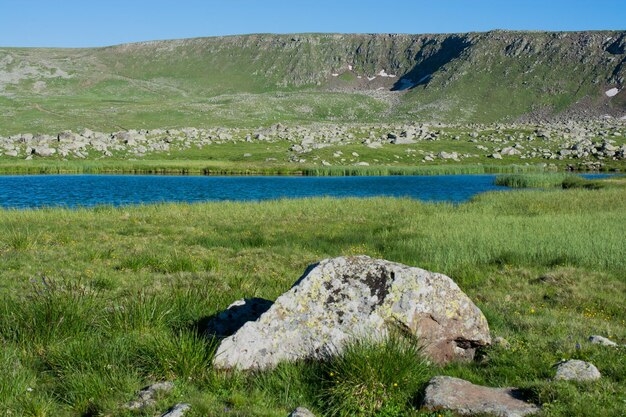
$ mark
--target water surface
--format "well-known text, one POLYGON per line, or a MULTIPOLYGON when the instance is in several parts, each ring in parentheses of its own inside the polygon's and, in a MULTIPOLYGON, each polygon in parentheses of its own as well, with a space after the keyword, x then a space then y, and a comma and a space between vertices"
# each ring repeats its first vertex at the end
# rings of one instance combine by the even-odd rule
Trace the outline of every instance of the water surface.
POLYGON ((0 207, 9 208, 70 207, 104 205, 122 205, 167 202, 236 201, 256 201, 286 198, 298 198, 328 196, 335 197, 371 197, 378 196, 407 197, 427 201, 446 201, 456 203, 466 201, 476 194, 489 191, 507 189, 493 184, 495 175, 402 176, 350 177, 307 177, 251 176, 242 177, 119 175, 30 175, 26 176, 0 176, 0 207))

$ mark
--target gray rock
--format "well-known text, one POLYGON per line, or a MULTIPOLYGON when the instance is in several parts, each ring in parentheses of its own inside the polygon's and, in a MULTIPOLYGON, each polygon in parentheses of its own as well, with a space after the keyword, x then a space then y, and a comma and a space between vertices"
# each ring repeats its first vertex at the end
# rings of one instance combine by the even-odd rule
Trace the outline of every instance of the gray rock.
POLYGON ((169 410, 165 413, 160 416, 162 417, 183 417, 184 415, 191 407, 189 404, 184 403, 180 403, 175 405, 169 410))
POLYGON ((416 141, 410 138, 406 137, 397 137, 390 140, 391 145, 392 144, 401 145, 415 144, 417 142, 416 141))
POLYGON ((601 375, 598 369, 593 364, 579 360, 568 360, 558 364, 556 373, 555 380, 590 381, 600 379, 601 375))
POLYGON ((288 416, 291 417, 315 417, 315 416, 311 411, 306 408, 302 407, 298 407, 288 416))
POLYGON ((5 153, 7 156, 16 157, 18 156, 18 151, 16 150, 10 150, 5 153))
POLYGON ((49 157, 55 154, 57 149, 45 147, 36 147, 34 150, 34 154, 38 156, 45 157, 49 157))
POLYGON ((451 159, 457 161, 459 160, 459 156, 457 152, 452 152, 450 153, 443 151, 438 154, 438 156, 439 158, 444 159, 451 159))
POLYGON ((508 156, 516 155, 520 155, 521 153, 520 151, 513 147, 506 147, 501 150, 501 154, 504 155, 510 155, 508 156))
POLYGON ((159 393, 165 393, 170 391, 174 388, 174 384, 171 382, 159 382, 146 387, 139 391, 137 395, 137 399, 130 402, 125 405, 126 408, 133 410, 140 410, 155 404, 155 396, 159 393))
POLYGON ((214 359, 214 366, 219 369, 269 369, 284 361, 292 361, 338 353, 349 340, 355 338, 381 338, 386 335, 389 323, 395 323, 409 330, 422 341, 425 353, 438 363, 444 363, 454 359, 471 359, 476 348, 490 344, 488 324, 483 314, 449 277, 421 269, 363 256, 330 258, 310 267, 291 289, 284 294, 257 320, 246 323, 235 334, 222 340, 214 359))
POLYGON ((499 159, 499 160, 503 159, 501 154, 497 153, 493 153, 495 154, 492 154, 488 157, 495 159, 499 159))
POLYGON ((590 343, 595 344, 597 344, 610 347, 616 347, 619 345, 618 344, 605 337, 597 335, 593 335, 589 337, 589 339, 590 343))
POLYGON ((429 383, 425 392, 424 407, 431 410, 447 409, 461 415, 489 414, 501 417, 520 417, 535 414, 540 411, 539 407, 523 400, 520 391, 515 388, 493 388, 476 385, 461 379, 444 376, 435 376, 429 383))

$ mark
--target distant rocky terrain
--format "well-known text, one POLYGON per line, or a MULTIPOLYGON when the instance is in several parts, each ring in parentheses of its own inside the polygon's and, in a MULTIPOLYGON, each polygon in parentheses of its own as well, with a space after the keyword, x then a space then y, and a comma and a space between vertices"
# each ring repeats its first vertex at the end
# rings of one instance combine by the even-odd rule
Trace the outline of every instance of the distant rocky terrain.
POLYGON ((409 123, 360 125, 340 124, 318 124, 306 126, 289 126, 278 124, 258 129, 228 128, 142 129, 105 133, 84 129, 80 132, 64 131, 54 135, 42 135, 27 133, 0 137, 0 157, 5 160, 32 159, 66 160, 123 158, 139 160, 157 157, 166 158, 174 153, 184 155, 202 150, 210 155, 217 145, 238 145, 238 158, 256 159, 252 145, 279 144, 278 151, 262 160, 269 163, 311 164, 325 166, 342 165, 367 166, 371 164, 387 164, 376 157, 382 151, 393 151, 394 162, 403 164, 473 162, 487 158, 492 161, 505 160, 516 163, 568 161, 579 167, 597 168, 606 163, 626 160, 626 122, 608 119, 603 121, 531 124, 463 125, 409 123))
POLYGON ((0 48, 0 134, 7 135, 25 131, 47 133, 52 130, 91 128, 103 131, 136 128, 239 126, 269 125, 279 121, 308 122, 433 122, 456 123, 584 121, 604 117, 623 118, 626 114, 626 31, 569 32, 532 32, 492 31, 488 32, 440 35, 342 34, 249 35, 148 42, 89 49, 44 49, 0 48))

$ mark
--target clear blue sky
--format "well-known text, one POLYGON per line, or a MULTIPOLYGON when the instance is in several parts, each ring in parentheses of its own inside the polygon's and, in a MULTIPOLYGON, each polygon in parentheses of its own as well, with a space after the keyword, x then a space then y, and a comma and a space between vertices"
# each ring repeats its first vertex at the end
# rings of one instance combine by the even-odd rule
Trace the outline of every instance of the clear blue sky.
POLYGON ((99 46, 137 41, 249 33, 339 32, 344 33, 439 33, 477 31, 496 29, 535 30, 579 30, 626 29, 626 0, 398 0, 172 0, 0 0, 0 46, 43 46, 66 47, 99 46))

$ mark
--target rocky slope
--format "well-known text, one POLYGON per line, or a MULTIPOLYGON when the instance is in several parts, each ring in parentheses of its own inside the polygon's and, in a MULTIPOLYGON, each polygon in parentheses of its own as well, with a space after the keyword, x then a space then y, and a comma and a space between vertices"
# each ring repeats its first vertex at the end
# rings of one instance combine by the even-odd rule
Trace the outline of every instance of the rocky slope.
MULTIPOLYGON (((314 121, 342 118, 354 121, 393 117, 397 119, 488 122, 504 120, 533 119, 593 118, 607 114, 618 118, 626 114, 626 94, 623 89, 626 76, 626 32, 609 31, 556 33, 492 31, 485 33, 438 35, 342 35, 336 34, 254 35, 148 42, 93 49, 0 49, 0 103, 8 125, 45 126, 45 120, 64 120, 69 128, 77 128, 76 118, 107 113, 114 119, 123 119, 130 114, 142 121, 163 118, 172 126, 178 123, 168 113, 181 112, 180 118, 202 115, 208 119, 241 109, 245 102, 252 101, 251 109, 238 115, 260 121, 281 119, 274 104, 259 109, 259 105, 272 99, 285 106, 283 118, 314 121), (337 109, 320 105, 329 90, 342 96, 337 109), (358 109, 359 105, 368 107, 364 113, 346 112, 346 108, 358 109), (384 104, 382 109, 364 99, 363 94, 370 100, 384 104)), ((83 127, 101 128, 103 121, 94 118, 96 125, 83 127)))

